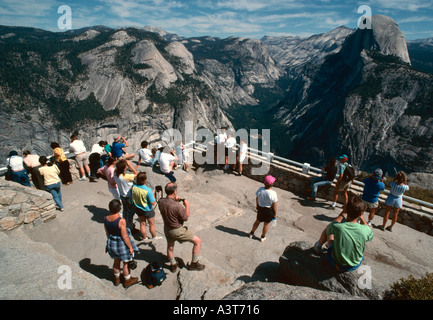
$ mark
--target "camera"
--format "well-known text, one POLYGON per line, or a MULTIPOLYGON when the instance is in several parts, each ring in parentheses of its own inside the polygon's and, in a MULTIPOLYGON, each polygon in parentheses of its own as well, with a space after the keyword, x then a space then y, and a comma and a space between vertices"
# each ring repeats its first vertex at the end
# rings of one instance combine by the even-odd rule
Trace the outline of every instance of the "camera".
POLYGON ((176 200, 179 202, 183 202, 186 200, 182 198, 180 198, 176 200))
POLYGON ((131 260, 129 263, 130 270, 131 269, 133 270, 137 268, 137 262, 135 260, 131 260))

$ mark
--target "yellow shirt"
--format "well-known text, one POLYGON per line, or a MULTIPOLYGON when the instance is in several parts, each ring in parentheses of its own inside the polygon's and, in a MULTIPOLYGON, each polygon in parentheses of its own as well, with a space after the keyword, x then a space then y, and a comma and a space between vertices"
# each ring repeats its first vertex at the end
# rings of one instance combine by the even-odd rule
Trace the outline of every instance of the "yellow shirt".
POLYGON ((60 182, 60 179, 58 175, 59 175, 60 171, 57 165, 47 166, 47 165, 40 168, 39 169, 40 174, 43 176, 44 180, 44 185, 46 186, 60 182))
POLYGON ((63 161, 67 160, 67 159, 64 152, 62 148, 58 147, 53 150, 55 159, 59 162, 63 162, 63 161))

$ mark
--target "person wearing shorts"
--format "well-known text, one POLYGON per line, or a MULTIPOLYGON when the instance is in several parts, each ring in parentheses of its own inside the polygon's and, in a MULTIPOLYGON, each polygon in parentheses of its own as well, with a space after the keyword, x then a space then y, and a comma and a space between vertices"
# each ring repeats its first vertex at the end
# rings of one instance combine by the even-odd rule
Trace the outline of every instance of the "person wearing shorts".
POLYGON ((141 238, 140 239, 148 240, 146 230, 146 222, 150 223, 149 224, 149 230, 152 236, 152 239, 157 239, 161 238, 156 236, 155 217, 155 213, 152 206, 156 204, 155 193, 146 184, 147 180, 147 176, 146 172, 140 172, 137 176, 137 184, 132 187, 132 197, 134 205, 135 212, 139 218, 141 238))
MULTIPOLYGON (((371 228, 373 217, 374 219, 375 212, 379 205, 379 196, 381 191, 385 190, 385 185, 382 180, 383 180, 383 173, 381 169, 377 168, 372 175, 368 177, 363 180, 364 186, 363 194, 361 198, 364 204, 369 211, 368 221, 367 223, 371 228)), ((364 219, 363 214, 360 219, 364 219)))
POLYGON ((275 191, 271 189, 273 184, 276 180, 273 176, 269 175, 265 177, 264 183, 264 187, 259 188, 256 193, 256 206, 257 212, 256 219, 249 234, 249 238, 253 238, 254 233, 261 223, 263 222, 263 228, 261 238, 261 242, 266 241, 266 235, 268 230, 269 224, 277 215, 277 211, 276 207, 278 199, 277 195, 275 191))
POLYGON ((90 175, 90 170, 88 157, 86 154, 86 148, 82 140, 79 140, 76 135, 73 135, 69 138, 71 139, 70 150, 72 152, 75 154, 75 160, 80 173, 80 177, 79 180, 81 181, 85 181, 86 179, 86 175, 90 175))
POLYGON ((337 200, 340 192, 343 194, 344 200, 343 211, 345 211, 347 203, 348 203, 348 194, 347 192, 350 187, 352 183, 352 181, 345 181, 343 178, 343 174, 347 166, 350 166, 347 161, 348 161, 348 157, 347 155, 343 155, 339 157, 338 171, 337 172, 338 178, 336 184, 336 186, 333 197, 333 201, 329 208, 330 209, 335 210, 337 200))
POLYGON ((387 198, 385 202, 385 213, 383 217, 383 225, 378 228, 383 231, 384 230, 390 215, 392 209, 393 212, 391 224, 390 226, 386 227, 386 230, 391 231, 398 218, 398 214, 403 205, 402 199, 404 192, 409 190, 409 187, 407 183, 407 176, 405 172, 401 171, 396 174, 393 180, 390 184, 391 190, 390 188, 390 193, 387 198))
POLYGON ((192 258, 189 268, 189 270, 195 270, 199 271, 204 270, 205 266, 198 261, 202 240, 185 226, 184 224, 188 219, 190 215, 189 203, 188 200, 178 197, 176 183, 170 182, 165 186, 166 198, 161 198, 158 202, 158 206, 164 222, 164 233, 167 240, 167 255, 170 262, 170 268, 171 272, 175 272, 177 269, 177 263, 174 254, 174 247, 176 241, 180 243, 189 242, 193 243, 192 258))

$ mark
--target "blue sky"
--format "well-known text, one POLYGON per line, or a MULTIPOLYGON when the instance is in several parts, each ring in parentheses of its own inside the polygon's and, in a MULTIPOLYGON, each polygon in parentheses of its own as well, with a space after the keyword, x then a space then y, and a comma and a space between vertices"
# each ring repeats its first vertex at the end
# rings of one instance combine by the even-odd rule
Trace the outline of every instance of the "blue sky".
POLYGON ((53 31, 60 31, 57 21, 63 14, 57 12, 60 5, 68 5, 71 9, 72 29, 96 25, 115 27, 133 26, 140 27, 147 25, 160 27, 169 32, 188 37, 209 35, 224 38, 231 36, 254 38, 259 39, 265 35, 275 36, 288 35, 305 37, 315 34, 323 33, 342 25, 351 28, 356 28, 358 19, 363 14, 357 12, 360 5, 369 5, 373 15, 382 14, 389 16, 396 21, 406 38, 410 40, 433 37, 433 0, 367 0, 363 1, 323 0, 305 1, 293 0, 160 0, 8 0, 0 0, 0 25, 28 26, 53 31))

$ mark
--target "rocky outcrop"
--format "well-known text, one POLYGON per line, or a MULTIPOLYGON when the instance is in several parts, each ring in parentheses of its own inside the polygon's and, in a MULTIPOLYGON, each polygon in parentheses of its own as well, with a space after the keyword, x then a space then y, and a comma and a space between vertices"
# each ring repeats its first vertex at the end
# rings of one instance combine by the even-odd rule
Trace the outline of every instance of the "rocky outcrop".
POLYGON ((14 182, 6 181, 3 176, 0 180, 0 189, 1 193, 0 200, 0 231, 8 231, 19 227, 23 225, 32 226, 45 222, 47 222, 56 217, 57 213, 55 204, 50 193, 33 188, 24 186, 14 182))
POLYGON ((225 296, 222 300, 254 300, 258 301, 263 300, 362 300, 361 298, 341 293, 324 291, 308 287, 289 285, 277 282, 253 282, 247 284, 225 296))
POLYGON ((317 256, 312 249, 314 243, 300 242, 296 242, 288 245, 279 260, 280 264, 280 276, 282 281, 291 285, 304 286, 327 291, 348 294, 358 297, 377 300, 382 298, 385 287, 379 283, 377 279, 372 279, 370 274, 363 270, 361 265, 357 271, 349 272, 340 272, 333 268, 327 259, 326 254, 317 256))

